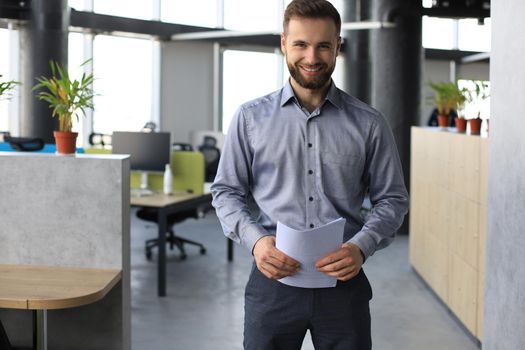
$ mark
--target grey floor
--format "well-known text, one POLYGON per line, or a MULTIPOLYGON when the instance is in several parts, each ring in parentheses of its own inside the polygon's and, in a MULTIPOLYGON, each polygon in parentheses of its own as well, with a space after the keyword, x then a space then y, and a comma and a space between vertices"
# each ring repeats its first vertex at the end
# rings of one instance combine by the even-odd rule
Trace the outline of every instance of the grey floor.
MULTIPOLYGON (((228 263, 226 259, 226 241, 220 230, 220 226, 214 214, 209 214, 202 220, 190 220, 177 226, 177 232, 182 236, 204 242, 208 250, 207 255, 200 255, 197 248, 188 247, 188 259, 181 262, 175 250, 168 253, 168 288, 166 297, 160 299, 156 294, 156 253, 151 261, 147 261, 143 253, 144 240, 156 236, 156 226, 136 219, 132 213, 131 287, 132 291, 132 350, 182 349, 242 349, 243 309, 243 293, 252 261, 249 253, 236 245, 234 263, 228 263)), ((408 238, 400 235, 391 246, 377 253, 367 261, 364 267, 375 293, 371 303, 373 347, 380 350, 419 350, 424 349, 473 350, 479 348, 415 275, 408 264, 408 238)), ((303 345, 303 349, 314 349, 308 334, 303 345)))

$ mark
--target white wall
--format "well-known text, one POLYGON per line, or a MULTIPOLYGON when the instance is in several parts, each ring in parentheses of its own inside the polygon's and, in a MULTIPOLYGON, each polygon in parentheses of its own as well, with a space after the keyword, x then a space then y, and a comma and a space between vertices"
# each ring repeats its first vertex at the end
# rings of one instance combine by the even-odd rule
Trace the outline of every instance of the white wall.
POLYGON ((189 142, 191 130, 213 130, 213 43, 164 42, 161 47, 161 80, 160 127, 162 131, 168 131, 172 133, 172 142, 189 142))
POLYGON ((524 330, 525 316, 525 216, 525 144, 522 128, 524 121, 525 100, 522 95, 525 90, 525 67, 522 60, 525 55, 525 42, 518 33, 525 33, 525 23, 522 19, 525 9, 525 2, 521 0, 510 0, 506 1, 493 1, 491 10, 492 22, 491 89, 491 114, 489 148, 489 191, 485 298, 483 350, 512 349, 525 349, 525 334, 524 330))

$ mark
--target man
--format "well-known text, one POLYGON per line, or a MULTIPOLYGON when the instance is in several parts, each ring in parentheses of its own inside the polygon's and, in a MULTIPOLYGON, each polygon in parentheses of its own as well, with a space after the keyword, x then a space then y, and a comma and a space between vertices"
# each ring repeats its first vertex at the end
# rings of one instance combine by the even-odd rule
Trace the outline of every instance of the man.
POLYGON ((242 105, 236 113, 229 130, 215 181, 212 186, 213 202, 226 235, 250 250, 255 258, 255 264, 246 287, 244 345, 246 349, 300 349, 306 331, 310 330, 315 349, 371 349, 369 302, 372 296, 370 285, 361 268, 364 260, 391 242, 407 211, 408 198, 402 177, 402 170, 392 135, 383 117, 370 107, 336 88, 331 77, 341 45, 340 31, 341 21, 337 10, 327 0, 293 0, 285 11, 281 45, 291 76, 289 81, 281 90, 242 105), (338 279, 336 287, 315 289, 293 287, 280 283, 277 279, 295 274, 300 268, 298 262, 275 248, 276 221, 301 231, 323 225, 340 217, 345 217, 344 242, 338 250, 316 262, 317 270, 338 279), (360 215, 360 208, 367 190, 374 208, 365 223, 360 215), (256 220, 247 202, 251 196, 259 208, 259 215, 256 220))

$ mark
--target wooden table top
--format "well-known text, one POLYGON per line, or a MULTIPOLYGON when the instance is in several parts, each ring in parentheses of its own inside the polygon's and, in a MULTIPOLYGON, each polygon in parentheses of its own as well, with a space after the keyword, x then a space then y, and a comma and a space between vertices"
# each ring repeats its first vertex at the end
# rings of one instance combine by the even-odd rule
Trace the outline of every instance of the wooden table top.
POLYGON ((210 194, 196 194, 185 192, 177 192, 170 195, 166 195, 161 193, 157 193, 152 195, 143 196, 139 197, 133 196, 130 197, 130 204, 136 206, 156 207, 157 208, 165 207, 176 203, 197 198, 204 196, 210 196, 210 194))
POLYGON ((101 299, 115 286, 122 276, 121 270, 113 269, 71 268, 43 266, 21 265, 0 265, 0 307, 4 308, 37 310, 42 309, 60 309, 80 306, 92 303, 101 299))

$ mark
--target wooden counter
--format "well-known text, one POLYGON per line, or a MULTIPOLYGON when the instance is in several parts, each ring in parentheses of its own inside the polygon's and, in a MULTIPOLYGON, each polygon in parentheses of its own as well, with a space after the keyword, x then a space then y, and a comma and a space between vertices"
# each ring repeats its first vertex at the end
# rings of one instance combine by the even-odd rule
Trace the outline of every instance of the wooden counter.
POLYGON ((485 253, 487 202, 488 139, 431 128, 413 127, 411 137, 410 261, 414 268, 474 336, 481 340, 483 319, 483 293, 485 274, 485 253))
POLYGON ((0 308, 40 310, 60 309, 76 307, 89 304, 102 299, 121 278, 121 271, 114 269, 97 269, 50 267, 23 265, 0 265, 0 308))

